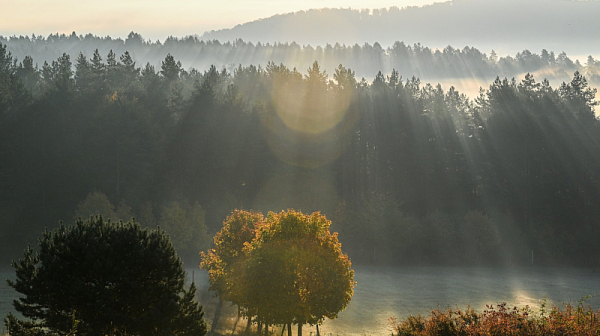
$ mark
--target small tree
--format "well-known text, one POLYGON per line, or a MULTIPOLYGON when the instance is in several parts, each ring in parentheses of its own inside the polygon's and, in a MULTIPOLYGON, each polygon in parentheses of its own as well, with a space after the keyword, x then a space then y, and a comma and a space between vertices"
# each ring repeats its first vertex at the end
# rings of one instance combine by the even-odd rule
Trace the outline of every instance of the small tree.
POLYGON ((209 240, 205 223, 205 212, 201 205, 196 202, 193 206, 185 202, 180 202, 174 201, 169 203, 162 208, 159 224, 170 236, 174 246, 184 262, 193 262, 193 265, 197 265, 199 252, 208 248, 209 240))
POLYGON ((214 236, 214 247, 206 253, 202 252, 202 260, 200 267, 209 272, 210 289, 216 293, 220 300, 220 304, 211 328, 214 330, 218 322, 220 310, 223 300, 231 302, 240 306, 245 307, 245 300, 241 291, 241 284, 244 280, 240 278, 241 273, 237 271, 243 264, 245 259, 243 251, 244 245, 250 242, 254 239, 257 226, 263 222, 263 214, 240 210, 235 210, 223 223, 223 228, 214 236))
POLYGON ((43 333, 64 335, 72 331, 75 324, 78 334, 95 335, 204 335, 206 331, 202 307, 194 301, 196 287, 192 284, 189 290, 184 289, 185 272, 168 237, 163 231, 143 230, 136 222, 116 223, 104 222, 100 216, 84 222, 79 220, 74 227, 61 224, 57 230, 44 232, 37 251, 27 248, 23 259, 12 262, 16 272, 16 280, 7 283, 24 296, 13 302, 16 310, 34 322, 23 322, 10 315, 5 321, 9 330, 26 334, 28 329, 37 335, 43 333))
POLYGON ((248 258, 245 267, 245 295, 247 308, 250 314, 257 316, 258 320, 268 324, 298 324, 298 335, 302 334, 302 325, 307 323, 312 325, 319 324, 326 318, 336 318, 338 313, 344 309, 350 301, 355 283, 353 279, 354 273, 349 259, 342 251, 336 233, 332 234, 328 230, 331 222, 318 212, 308 215, 289 209, 278 214, 270 212, 267 217, 265 225, 258 229, 255 239, 243 249, 248 258))
POLYGON ((100 192, 90 192, 83 201, 79 203, 75 212, 75 219, 80 218, 87 218, 90 216, 95 216, 99 215, 105 218, 114 220, 118 220, 114 205, 110 201, 106 195, 100 192))
POLYGON ((229 301, 243 308, 248 317, 266 325, 273 324, 299 324, 299 335, 303 324, 319 324, 326 318, 333 318, 349 304, 355 283, 353 279, 354 273, 349 259, 342 251, 336 234, 329 233, 330 222, 318 212, 308 215, 292 210, 277 214, 270 212, 265 220, 260 213, 236 210, 227 218, 222 229, 215 237, 215 247, 203 256, 201 268, 208 270, 211 289, 223 300, 229 301))
POLYGON ((91 216, 101 216, 104 218, 110 219, 116 222, 120 220, 124 221, 128 221, 132 218, 131 209, 122 199, 116 209, 105 194, 100 192, 90 192, 83 201, 80 202, 77 207, 75 213, 75 219, 82 218, 87 218, 91 216))

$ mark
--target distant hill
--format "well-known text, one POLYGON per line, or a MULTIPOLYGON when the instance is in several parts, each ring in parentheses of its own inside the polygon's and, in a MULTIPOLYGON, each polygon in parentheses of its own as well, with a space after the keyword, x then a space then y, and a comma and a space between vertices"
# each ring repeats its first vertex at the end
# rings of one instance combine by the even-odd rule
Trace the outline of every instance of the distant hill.
POLYGON ((441 49, 448 45, 460 47, 470 45, 487 52, 492 49, 505 54, 511 54, 524 49, 537 50, 544 48, 577 56, 600 53, 598 33, 600 29, 600 1, 532 0, 456 0, 419 7, 379 9, 373 10, 337 9, 318 9, 278 15, 239 25, 233 28, 207 32, 201 38, 205 40, 233 41, 238 38, 252 42, 295 42, 301 45, 322 45, 339 43, 349 45, 379 42, 383 46, 390 46, 396 41, 404 41, 408 44, 420 43, 441 49))
POLYGON ((595 87, 600 83, 600 19, 600 1, 534 0, 456 0, 420 7, 379 9, 373 10, 335 9, 315 9, 279 15, 239 25, 229 29, 207 32, 200 36, 170 37, 162 42, 145 40, 140 34, 132 32, 126 39, 73 34, 67 35, 0 37, 0 43, 6 44, 10 52, 20 60, 31 55, 40 68, 44 62, 51 63, 65 52, 75 60, 80 52, 89 58, 97 48, 104 57, 111 49, 117 56, 128 50, 139 67, 149 63, 158 67, 169 52, 187 69, 193 68, 203 71, 214 65, 231 71, 239 65, 265 66, 270 61, 304 71, 316 60, 331 75, 339 64, 351 68, 359 78, 373 79, 379 70, 386 75, 396 68, 405 79, 415 75, 425 81, 440 82, 446 86, 454 85, 472 95, 477 94, 480 86, 485 85, 497 76, 522 78, 526 72, 531 72, 539 79, 548 78, 556 85, 571 78, 574 71, 581 71, 595 87))

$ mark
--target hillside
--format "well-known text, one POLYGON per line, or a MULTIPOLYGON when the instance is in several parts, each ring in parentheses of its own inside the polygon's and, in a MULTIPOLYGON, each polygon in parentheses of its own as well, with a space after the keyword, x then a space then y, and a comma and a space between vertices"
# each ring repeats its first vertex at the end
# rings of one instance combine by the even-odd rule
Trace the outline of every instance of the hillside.
POLYGON ((339 43, 348 45, 379 42, 383 46, 390 46, 396 41, 404 41, 408 44, 419 43, 441 49, 448 45, 461 47, 468 45, 488 52, 492 49, 502 53, 514 53, 523 49, 538 50, 545 48, 579 56, 583 53, 598 54, 600 47, 596 42, 600 24, 596 17, 600 10, 600 1, 534 0, 527 1, 509 0, 456 0, 421 7, 378 9, 373 10, 341 9, 318 9, 278 15, 238 25, 230 29, 207 32, 201 37, 206 40, 233 41, 238 38, 253 42, 295 42, 299 44, 323 45, 339 43))

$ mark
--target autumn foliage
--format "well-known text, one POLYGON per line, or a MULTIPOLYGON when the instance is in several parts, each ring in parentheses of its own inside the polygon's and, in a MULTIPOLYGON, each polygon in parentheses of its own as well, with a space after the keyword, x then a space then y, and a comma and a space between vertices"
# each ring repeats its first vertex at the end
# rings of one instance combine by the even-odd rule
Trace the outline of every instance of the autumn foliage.
POLYGON ((447 335, 468 336, 514 335, 530 335, 534 336, 543 335, 600 335, 600 310, 595 311, 589 307, 585 307, 581 302, 578 306, 566 304, 563 310, 555 307, 547 313, 543 308, 538 315, 527 307, 520 309, 516 307, 508 308, 505 302, 496 306, 490 305, 481 314, 469 307, 464 310, 441 309, 433 310, 429 317, 411 316, 399 322, 395 318, 391 319, 394 336, 406 336, 410 335, 419 336, 447 335))
POLYGON ((307 323, 313 325, 321 323, 325 318, 335 318, 349 303, 353 293, 354 283, 350 259, 342 252, 336 233, 332 234, 328 230, 331 222, 318 212, 308 215, 292 210, 276 213, 270 212, 265 219, 258 213, 236 210, 224 223, 222 230, 215 237, 215 247, 203 255, 201 267, 209 271, 210 288, 222 298, 240 306, 248 317, 265 324, 296 324, 300 326, 307 323))

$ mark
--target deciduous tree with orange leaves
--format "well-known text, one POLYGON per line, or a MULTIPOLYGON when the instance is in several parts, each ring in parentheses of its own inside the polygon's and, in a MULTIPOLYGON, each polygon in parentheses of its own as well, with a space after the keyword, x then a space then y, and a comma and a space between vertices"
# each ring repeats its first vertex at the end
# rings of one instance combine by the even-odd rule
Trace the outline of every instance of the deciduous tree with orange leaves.
POLYGON ((263 214, 255 212, 240 210, 235 210, 223 223, 223 228, 214 236, 214 247, 206 253, 202 252, 202 259, 200 267, 209 272, 210 289, 216 293, 220 300, 219 308, 212 325, 210 329, 214 330, 218 321, 220 310, 223 300, 231 302, 241 307, 245 307, 245 301, 241 290, 240 283, 244 280, 241 278, 242 273, 239 269, 244 266, 245 256, 243 250, 245 244, 250 242, 255 238, 256 229, 263 221, 263 214))
MULTIPOLYGON (((353 294, 354 283, 354 275, 349 258, 342 251, 336 233, 331 234, 329 230, 331 222, 318 212, 308 215, 292 209, 278 213, 270 212, 261 224, 257 221, 262 215, 254 214, 254 237, 249 242, 250 230, 238 230, 243 236, 235 241, 245 241, 235 247, 243 246, 231 271, 236 275, 218 278, 223 273, 209 271, 212 287, 213 281, 227 283, 223 298, 244 307, 247 315, 264 324, 298 324, 298 334, 301 335, 303 324, 318 325, 326 318, 335 318, 349 303, 353 294)), ((229 218, 215 239, 215 243, 232 234, 229 218)), ((203 265, 208 265, 210 260, 224 260, 217 257, 219 248, 217 246, 204 257, 203 265)), ((240 215, 245 212, 232 214, 240 215)))

